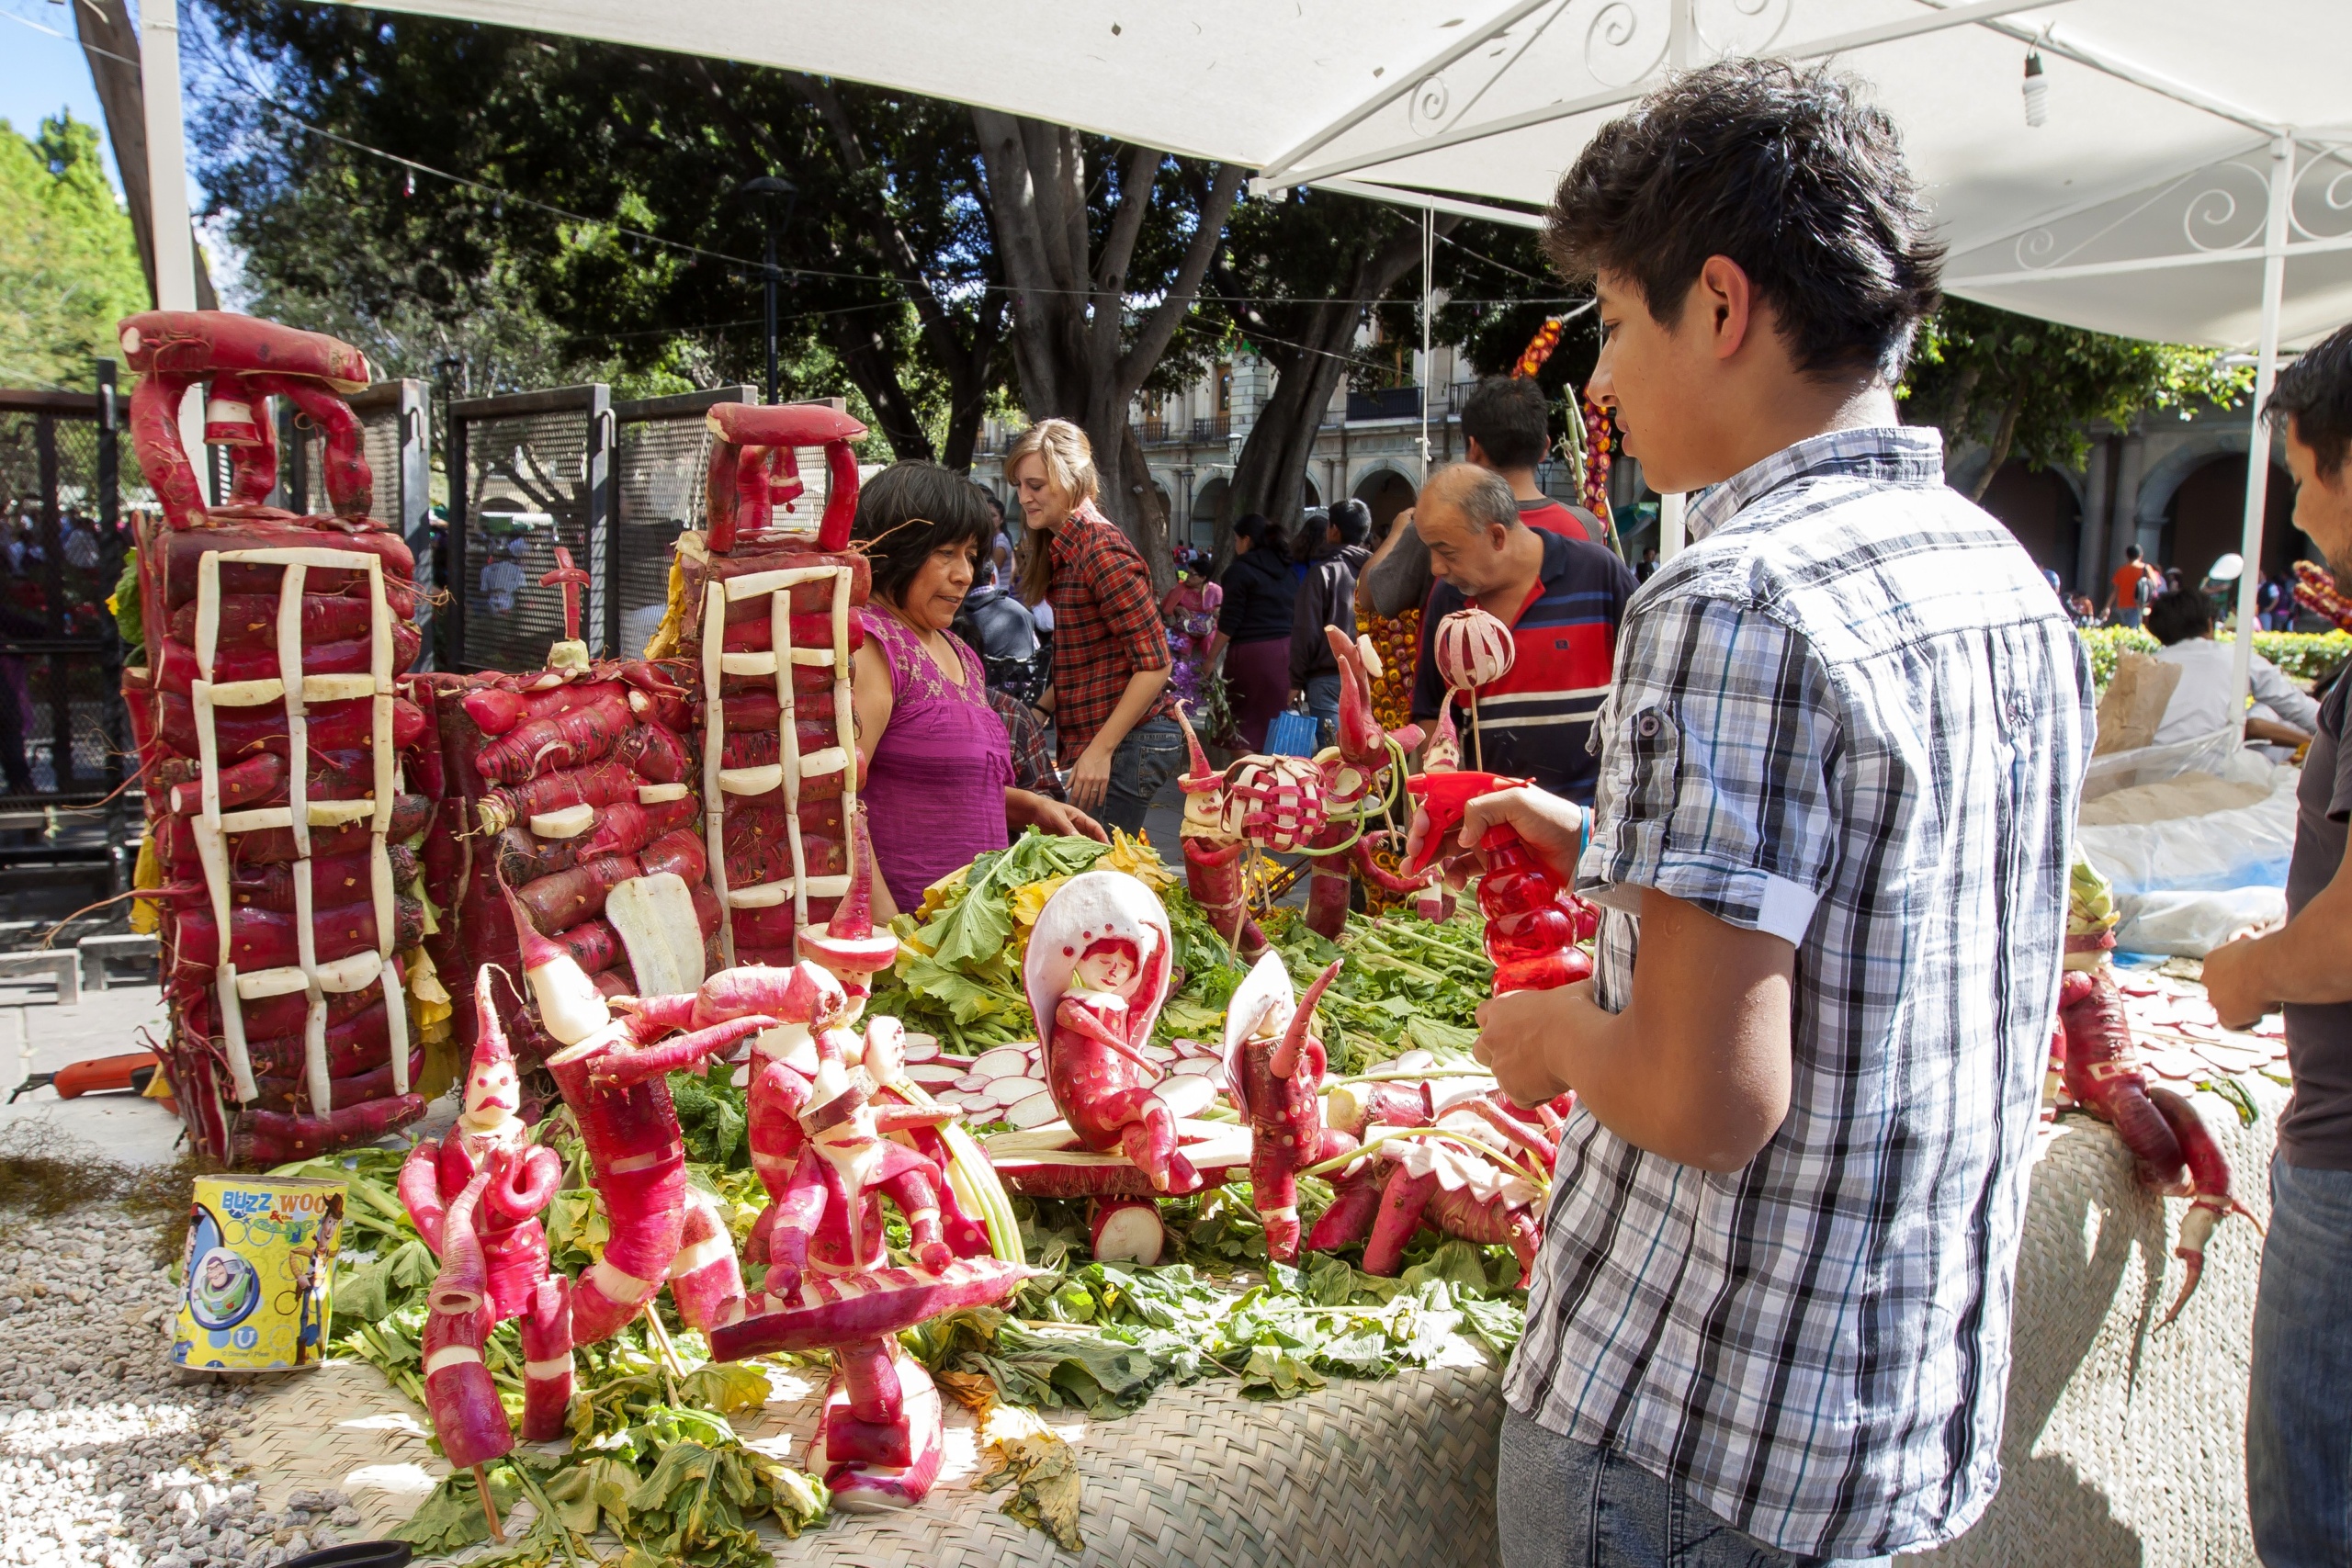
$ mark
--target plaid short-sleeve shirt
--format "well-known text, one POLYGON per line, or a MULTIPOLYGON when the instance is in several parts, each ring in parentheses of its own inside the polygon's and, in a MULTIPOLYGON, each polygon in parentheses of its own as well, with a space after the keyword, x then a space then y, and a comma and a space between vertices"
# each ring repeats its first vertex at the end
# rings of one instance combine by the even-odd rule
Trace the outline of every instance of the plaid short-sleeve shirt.
POLYGON ((1527 1325, 1505 1385, 1512 1406, 1558 1434, 1618 1450, 1742 1529, 1791 1552, 1846 1558, 1921 1548, 1965 1530, 1996 1488, 2015 1269, 2040 1086, 2056 999, 2073 816, 2094 728, 2086 664, 2072 628, 2027 554, 2003 527, 1943 484, 1939 438, 1932 430, 1873 428, 1816 437, 1785 449, 1714 489, 1691 509, 1692 543, 1641 587, 1627 608, 1612 693, 1599 724, 1602 769, 1579 886, 1605 905, 1595 989, 1611 1011, 1629 1000, 1642 888, 1656 888, 1796 945, 1791 1100, 1785 1123, 1746 1169, 1718 1176, 1640 1151, 1578 1111, 1565 1135, 1527 1325))
MULTIPOLYGON (((1170 655, 1145 559, 1125 535, 1091 503, 1082 503, 1052 538, 1050 603, 1054 614, 1053 684, 1057 740, 1064 763, 1073 762, 1109 718, 1135 671, 1170 668, 1170 655)), ((1172 714, 1171 699, 1165 690, 1137 723, 1172 714)))

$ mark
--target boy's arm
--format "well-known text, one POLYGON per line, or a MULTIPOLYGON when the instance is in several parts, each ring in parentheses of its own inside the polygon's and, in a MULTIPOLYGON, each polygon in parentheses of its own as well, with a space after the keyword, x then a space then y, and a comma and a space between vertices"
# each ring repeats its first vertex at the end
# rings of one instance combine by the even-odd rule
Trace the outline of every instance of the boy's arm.
POLYGON ((2283 1004, 2329 1004, 2352 1000, 2352 855, 2347 855, 2330 883, 2281 928, 2269 935, 2235 941, 2208 954, 2202 977, 2211 1001, 2225 1028, 2241 1029, 2252 1026, 2263 1014, 2283 1004))
POLYGON ((1624 1141, 1668 1159, 1721 1174, 1747 1166, 1779 1130, 1788 1110, 1792 1067, 1791 1005, 1795 948, 1782 938, 1734 926, 1669 895, 1645 888, 1641 900, 1642 938, 1629 1005, 1613 1015, 1595 1004, 1589 981, 1557 990, 1515 992, 1482 1005, 1476 1055, 1495 1068, 1498 1083, 1521 1103, 1532 1105, 1572 1086, 1594 1118, 1624 1141))

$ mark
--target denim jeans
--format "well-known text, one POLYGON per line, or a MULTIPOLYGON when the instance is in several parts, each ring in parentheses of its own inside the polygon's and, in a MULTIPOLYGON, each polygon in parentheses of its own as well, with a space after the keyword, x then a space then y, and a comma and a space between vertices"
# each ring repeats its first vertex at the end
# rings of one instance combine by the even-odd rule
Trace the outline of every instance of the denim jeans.
POLYGON ((2256 1549, 2266 1568, 2318 1568, 2352 1562, 2352 1172, 2301 1168, 2274 1156, 2270 1172, 2272 1212, 2263 1250, 2252 1335, 2251 1382, 2246 1438, 2249 1507, 2256 1549))
POLYGON ((1169 781, 1182 773, 1185 762, 1185 747, 1180 727, 1171 716, 1146 720, 1128 733, 1114 750, 1104 798, 1093 815, 1107 828, 1115 827, 1132 835, 1141 830, 1148 806, 1169 781))
POLYGON ((1884 1568, 1890 1558, 1829 1560, 1792 1555, 1733 1528, 1668 1482, 1616 1452, 1556 1435, 1507 1407, 1501 1434, 1497 1492, 1498 1526, 1504 1568, 1884 1568))
POLYGON ((1305 691, 1308 714, 1317 720, 1317 749, 1335 744, 1342 678, 1336 672, 1308 677, 1305 691))

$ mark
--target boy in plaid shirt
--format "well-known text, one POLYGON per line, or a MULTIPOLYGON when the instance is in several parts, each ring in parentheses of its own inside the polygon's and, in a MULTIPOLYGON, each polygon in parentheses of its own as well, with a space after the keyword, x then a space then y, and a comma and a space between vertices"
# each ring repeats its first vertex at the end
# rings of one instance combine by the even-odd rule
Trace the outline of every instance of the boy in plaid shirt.
POLYGON ((1901 423, 1893 394, 1917 319, 1936 304, 1939 254, 1890 123, 1840 78, 1776 62, 1731 61, 1679 76, 1595 136, 1562 183, 1547 221, 1547 248, 1567 276, 1594 277, 1605 343, 1588 393, 1614 410, 1628 450, 1660 491, 1694 492, 1690 545, 1638 588, 1625 609, 1591 814, 1536 790, 1490 795, 1468 811, 1462 846, 1503 820, 1605 909, 1592 981, 1485 1003, 1477 1054, 1522 1105, 1576 1089, 1522 1338, 1507 1373, 1497 1503, 1506 1564, 1711 1565, 1875 1562, 1951 1540, 1979 1517, 1997 1485, 2015 1265, 2064 937, 2070 834, 2093 728, 2086 660, 2056 600, 2007 530, 1944 485, 1938 433, 1901 423))

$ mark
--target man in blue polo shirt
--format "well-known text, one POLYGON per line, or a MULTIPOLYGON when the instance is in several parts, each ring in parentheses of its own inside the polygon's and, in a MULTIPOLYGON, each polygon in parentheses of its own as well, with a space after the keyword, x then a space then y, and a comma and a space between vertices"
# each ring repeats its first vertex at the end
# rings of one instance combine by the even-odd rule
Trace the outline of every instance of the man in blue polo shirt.
POLYGON ((1418 502, 1413 525, 1429 550, 1435 584, 1424 613, 1411 716, 1424 723, 1434 720, 1447 694, 1432 651, 1436 629, 1444 616, 1473 603, 1512 628, 1516 657, 1509 673, 1479 690, 1475 743, 1466 713, 1456 712, 1464 728, 1464 755, 1492 772, 1529 778, 1546 790, 1588 806, 1592 800, 1599 760, 1588 745, 1593 719, 1611 680, 1618 628, 1635 580, 1615 554, 1592 544, 1527 525, 1510 485, 1489 470, 1464 462, 1441 469, 1430 479, 1418 502))

